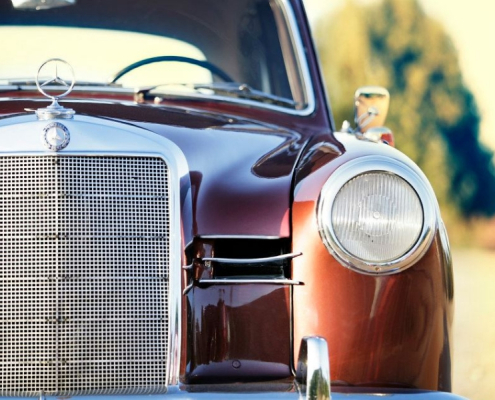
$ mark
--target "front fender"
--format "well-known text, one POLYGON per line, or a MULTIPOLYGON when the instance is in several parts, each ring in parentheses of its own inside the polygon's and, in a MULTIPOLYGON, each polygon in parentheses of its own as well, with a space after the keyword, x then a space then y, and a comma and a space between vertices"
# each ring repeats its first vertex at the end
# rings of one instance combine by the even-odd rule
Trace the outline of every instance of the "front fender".
POLYGON ((298 345, 304 336, 312 335, 324 337, 328 341, 332 385, 399 387, 451 391, 451 370, 450 335, 453 307, 452 280, 452 269, 443 228, 440 220, 432 243, 421 259, 404 271, 393 275, 371 276, 350 270, 339 263, 329 252, 320 238, 317 220, 317 204, 321 189, 330 176, 343 164, 360 157, 376 155, 394 158, 417 170, 416 166, 400 152, 384 144, 362 142, 349 135, 341 138, 345 151, 337 151, 323 142, 313 148, 299 167, 292 210, 293 248, 304 255, 293 261, 293 278, 305 284, 294 288, 294 355, 298 354, 298 345))

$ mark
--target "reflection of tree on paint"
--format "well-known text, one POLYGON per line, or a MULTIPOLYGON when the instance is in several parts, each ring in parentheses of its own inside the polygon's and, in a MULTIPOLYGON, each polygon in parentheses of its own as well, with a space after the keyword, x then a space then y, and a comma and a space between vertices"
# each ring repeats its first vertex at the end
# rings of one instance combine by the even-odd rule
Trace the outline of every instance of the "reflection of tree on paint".
POLYGON ((386 0, 366 6, 360 6, 351 0, 330 19, 321 20, 317 28, 317 36, 324 74, 332 97, 332 107, 338 124, 345 119, 352 119, 352 97, 356 87, 373 84, 385 86, 390 90, 392 98, 387 125, 395 132, 397 147, 411 157, 427 174, 442 204, 451 206, 465 216, 495 214, 495 173, 492 163, 492 153, 481 145, 478 139, 480 118, 473 95, 464 84, 455 48, 440 24, 426 15, 416 0, 386 0))
POLYGON ((311 378, 311 381, 308 395, 308 399, 314 400, 319 399, 330 399, 330 394, 328 388, 325 384, 327 381, 321 369, 321 368, 316 371, 311 378))

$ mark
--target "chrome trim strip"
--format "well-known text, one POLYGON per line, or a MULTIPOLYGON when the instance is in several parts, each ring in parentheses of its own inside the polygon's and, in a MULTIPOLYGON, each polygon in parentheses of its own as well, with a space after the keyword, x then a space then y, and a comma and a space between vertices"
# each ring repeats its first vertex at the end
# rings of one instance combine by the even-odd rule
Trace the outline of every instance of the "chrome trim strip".
POLYGON ((186 287, 183 291, 183 295, 185 295, 195 286, 192 283, 187 286, 186 287))
POLYGON ((214 285, 221 284, 264 284, 285 285, 303 285, 304 283, 299 281, 287 279, 233 279, 229 278, 225 279, 219 279, 201 279, 196 282, 199 284, 216 284, 214 285))
POLYGON ((431 244, 438 226, 438 205, 433 191, 426 177, 419 170, 393 158, 381 156, 366 156, 353 160, 339 167, 328 179, 320 193, 317 209, 317 217, 320 235, 323 242, 331 254, 343 265, 357 272, 370 275, 387 275, 400 272, 410 267, 423 256, 431 244), (367 172, 381 172, 394 174, 405 180, 416 192, 423 207, 424 219, 422 230, 416 243, 406 253, 394 260, 381 263, 368 262, 352 255, 341 246, 331 224, 324 221, 329 219, 321 217, 330 215, 336 195, 347 182, 356 176, 367 172))
MULTIPOLYGON (((179 147, 169 140, 140 128, 108 120, 84 116, 76 115, 74 119, 63 121, 70 130, 74 137, 69 146, 55 155, 45 149, 39 139, 39 134, 46 125, 46 121, 32 120, 28 123, 24 118, 15 123, 13 119, 0 121, 0 137, 2 141, 2 149, 0 153, 0 157, 5 156, 90 156, 101 157, 105 156, 146 157, 155 157, 163 159, 169 168, 170 180, 169 192, 170 208, 170 272, 169 286, 170 290, 168 307, 169 323, 167 370, 166 383, 171 386, 178 385, 179 381, 181 338, 181 268, 183 264, 181 254, 181 198, 186 198, 190 189, 187 160, 179 147), (20 147, 24 147, 23 151, 19 151, 20 147)), ((94 398, 102 398, 106 396, 94 396, 94 398)))
POLYGON ((210 257, 206 257, 201 260, 206 261, 228 264, 260 264, 273 262, 286 260, 295 258, 302 255, 302 251, 298 253, 292 253, 271 257, 260 258, 246 259, 220 258, 210 257))
POLYGON ((199 238, 208 240, 209 239, 241 239, 264 240, 268 240, 287 239, 288 237, 273 236, 253 235, 217 235, 211 234, 213 235, 200 235, 199 238))
MULTIPOLYGON (((277 0, 280 5, 287 23, 289 33, 295 49, 296 61, 300 70, 303 87, 308 104, 306 108, 302 110, 292 110, 288 113, 292 114, 304 116, 310 115, 316 108, 316 102, 313 84, 309 70, 308 62, 295 16, 291 5, 288 0, 277 0)), ((282 107, 277 107, 278 109, 282 107)))

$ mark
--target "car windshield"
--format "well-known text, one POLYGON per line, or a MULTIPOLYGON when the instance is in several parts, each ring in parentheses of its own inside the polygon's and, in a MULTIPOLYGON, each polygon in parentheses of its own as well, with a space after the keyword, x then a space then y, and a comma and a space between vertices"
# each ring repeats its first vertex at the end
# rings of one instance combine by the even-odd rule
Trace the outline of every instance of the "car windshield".
POLYGON ((304 109, 308 103, 308 94, 302 77, 300 56, 294 43, 294 35, 290 30, 285 2, 281 0, 73 0, 0 0, 0 50, 2 57, 0 64, 0 85, 27 84, 32 83, 41 64, 51 58, 62 58, 73 66, 78 86, 98 86, 123 89, 150 88, 157 91, 201 92, 202 95, 221 96, 238 94, 237 98, 270 103, 295 109, 304 109))

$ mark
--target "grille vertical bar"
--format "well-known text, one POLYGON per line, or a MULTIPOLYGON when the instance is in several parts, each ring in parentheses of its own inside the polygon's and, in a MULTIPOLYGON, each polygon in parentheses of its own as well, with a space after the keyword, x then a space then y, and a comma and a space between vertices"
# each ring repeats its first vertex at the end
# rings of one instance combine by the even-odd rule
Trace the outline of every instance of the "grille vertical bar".
POLYGON ((0 395, 36 396, 42 391, 48 395, 139 393, 162 392, 166 385, 166 374, 168 323, 167 307, 168 301, 170 217, 168 191, 168 170, 163 160, 151 157, 107 157, 42 156, 38 157, 0 157, 0 170, 3 174, 0 194, 0 395))

